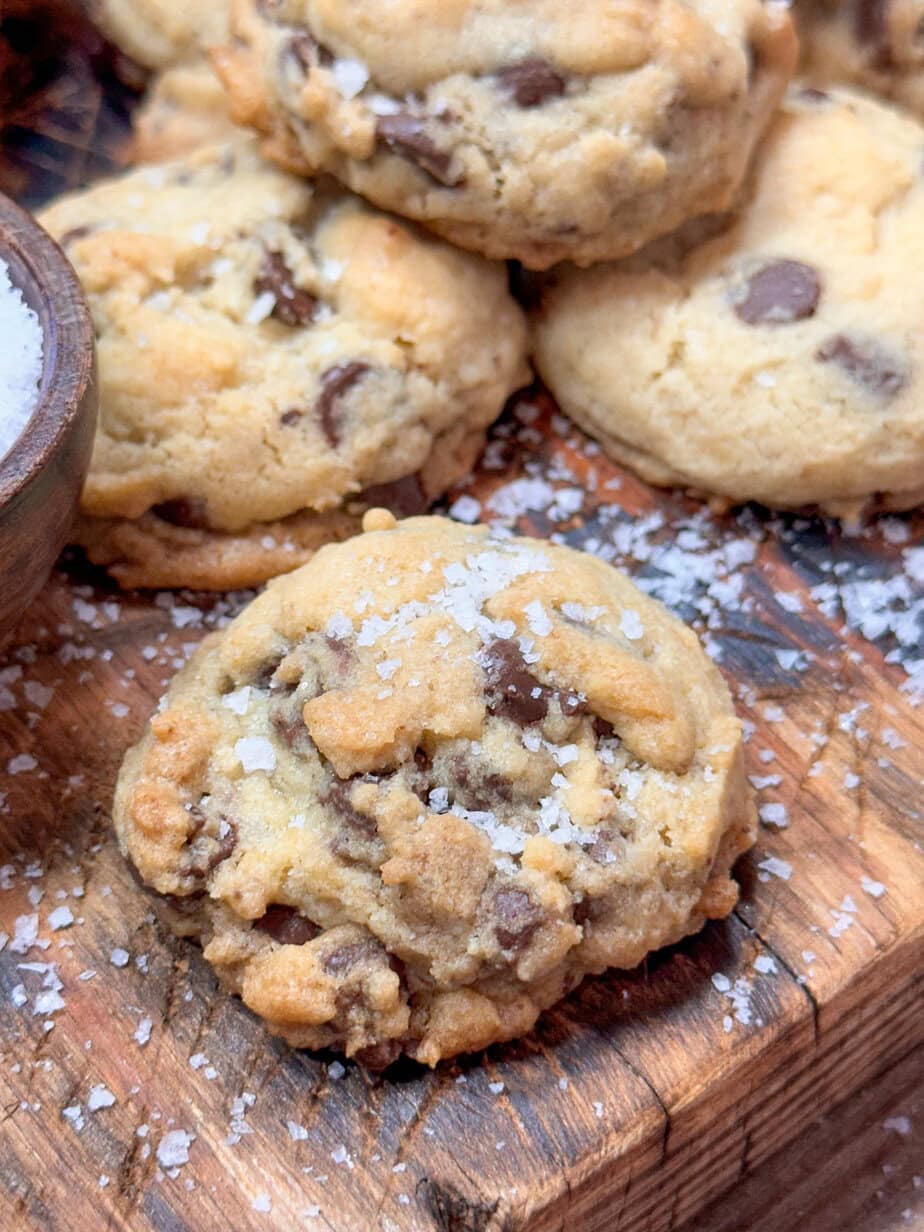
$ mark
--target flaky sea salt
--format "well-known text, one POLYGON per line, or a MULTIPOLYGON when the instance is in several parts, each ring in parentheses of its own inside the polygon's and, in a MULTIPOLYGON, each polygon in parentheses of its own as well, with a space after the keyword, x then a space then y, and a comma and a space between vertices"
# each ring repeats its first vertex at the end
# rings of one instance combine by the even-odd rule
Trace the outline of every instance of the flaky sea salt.
POLYGON ((156 1150, 157 1161, 164 1169, 182 1166, 188 1162, 189 1156, 189 1147, 196 1136, 184 1130, 173 1130, 164 1134, 156 1150))
POLYGON ((21 435, 37 404, 43 364, 43 335, 38 317, 27 305, 20 290, 12 284, 8 265, 0 258, 0 338, 4 339, 0 351, 0 458, 6 455, 21 435))
POLYGON ((236 741, 234 748, 236 754, 246 774, 259 771, 273 772, 276 767, 276 755, 273 747, 269 740, 264 737, 242 737, 236 741))

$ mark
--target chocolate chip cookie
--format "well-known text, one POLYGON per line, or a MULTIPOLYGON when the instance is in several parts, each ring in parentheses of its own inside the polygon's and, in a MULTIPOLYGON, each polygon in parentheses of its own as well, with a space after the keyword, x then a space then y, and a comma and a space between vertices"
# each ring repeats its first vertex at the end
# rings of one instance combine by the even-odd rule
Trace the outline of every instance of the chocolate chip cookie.
POLYGON ((359 0, 346 6, 333 0, 246 0, 234 11, 235 46, 217 53, 216 63, 231 93, 237 119, 269 135, 265 149, 285 164, 308 173, 326 171, 382 207, 421 221, 456 244, 496 258, 516 258, 538 269, 567 258, 581 265, 622 256, 695 216, 731 205, 752 151, 783 93, 797 53, 790 19, 784 6, 744 0, 718 4, 713 0, 546 0, 513 6, 504 0, 359 0))
POLYGON ((852 82, 896 101, 924 118, 924 0, 803 0, 797 11, 807 74, 818 83, 852 82))
POLYGON ((232 0, 190 0, 186 4, 174 0, 83 0, 90 17, 113 43, 139 64, 151 69, 164 69, 200 58, 207 49, 228 40, 228 18, 232 0))
POLYGON ((750 197, 740 217, 717 235, 676 238, 625 263, 582 272, 563 272, 546 291, 535 321, 536 364, 564 408, 611 453, 653 483, 676 484, 713 495, 726 504, 752 499, 781 508, 813 507, 852 518, 877 507, 908 508, 924 499, 924 286, 918 276, 916 255, 922 248, 924 127, 913 119, 854 92, 793 91, 762 149, 750 197))
POLYGON ((44 213, 43 223, 65 247, 87 290, 97 330, 101 407, 96 447, 83 497, 78 539, 123 585, 222 588, 251 585, 302 562, 320 543, 353 533, 369 504, 388 505, 402 513, 419 512, 469 469, 506 397, 526 380, 525 323, 508 290, 506 272, 373 209, 335 186, 324 190, 264 163, 247 138, 129 174, 57 202, 44 213))
POLYGON ((208 639, 179 676, 119 775, 114 814, 120 845, 144 881, 169 900, 174 926, 199 939, 223 983, 295 1047, 335 1047, 376 1068, 404 1052, 427 1064, 527 1032, 539 1014, 591 972, 626 966, 729 912, 738 897, 730 866, 753 841, 754 813, 742 767, 742 730, 723 682, 693 633, 606 563, 576 551, 427 517, 401 522, 373 509, 360 536, 322 549, 301 570, 276 580, 226 630, 208 639))
POLYGON ((230 118, 224 89, 208 61, 203 58, 165 70, 152 80, 143 100, 134 113, 132 120, 134 137, 130 152, 132 162, 154 162, 181 156, 204 145, 232 139, 237 131, 230 118))

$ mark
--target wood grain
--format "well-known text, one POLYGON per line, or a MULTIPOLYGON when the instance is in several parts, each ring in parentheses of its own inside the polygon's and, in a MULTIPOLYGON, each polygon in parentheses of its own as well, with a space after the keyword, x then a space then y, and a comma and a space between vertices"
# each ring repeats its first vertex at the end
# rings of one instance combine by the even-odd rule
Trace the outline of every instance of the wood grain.
MULTIPOLYGON (((787 809, 788 827, 763 826, 757 847, 739 866, 744 895, 735 916, 631 972, 588 981, 523 1040, 427 1073, 407 1063, 378 1078, 328 1057, 289 1052, 239 1004, 221 996, 197 949, 166 934, 112 844, 108 811, 116 768, 170 677, 205 631, 227 619, 244 597, 121 595, 77 558, 66 558, 28 614, 0 667, 0 893, 0 931, 15 936, 18 918, 36 915, 38 948, 0 947, 0 1227, 27 1230, 166 1232, 316 1227, 348 1232, 674 1231, 695 1218, 697 1232, 848 1229, 863 1204, 824 1198, 797 1154, 822 1147, 817 1119, 865 1086, 868 1115, 879 1115, 869 1079, 884 1074, 892 1116, 924 1032, 924 855, 920 801, 924 770, 923 714, 911 704, 891 635, 862 639, 816 598, 818 585, 837 577, 898 576, 900 547, 924 543, 924 518, 891 519, 865 536, 850 536, 827 524, 748 511, 741 519, 703 517, 698 506, 608 466, 541 393, 500 422, 469 492, 485 517, 590 548, 659 586, 687 570, 673 605, 705 633, 753 730, 747 751, 754 776, 780 775, 760 796, 787 809), (795 1187, 771 1212, 761 1211, 760 1167, 779 1159, 795 1187), (191 1134, 187 1160, 174 1168, 157 1160, 178 1130, 191 1134), (737 560, 741 543, 751 544, 753 560, 737 560), (663 549, 686 543, 680 560, 663 549)), ((129 98, 112 74, 113 57, 51 23, 39 38, 44 67, 13 123, 5 117, 0 180, 32 203, 118 162, 129 98)), ((861 1136, 846 1136, 838 1154, 856 1162, 861 1136)))
MULTIPOLYGON (((924 778, 921 715, 900 688, 902 670, 883 661, 889 647, 841 633, 808 593, 813 580, 792 562, 820 534, 829 560, 845 562, 859 545, 816 523, 798 532, 791 520, 757 537, 756 559, 743 567, 740 598, 716 612, 708 633, 754 731, 748 746, 751 773, 779 772, 783 781, 768 794, 788 806, 789 826, 763 828, 756 851, 740 865, 745 894, 735 916, 631 972, 588 981, 524 1040, 427 1074, 410 1065, 375 1079, 350 1064, 339 1079, 328 1058, 292 1053, 268 1036, 243 1007, 220 996, 197 950, 166 935, 111 844, 108 807, 115 770, 167 680, 206 628, 225 620, 239 600, 118 594, 74 559, 59 570, 24 624, 9 663, 23 675, 6 683, 14 704, 0 713, 0 768, 25 752, 37 766, 0 777, 2 858, 14 865, 0 899, 0 929, 13 934, 16 916, 36 910, 48 950, 24 958, 56 963, 66 1007, 46 1017, 32 1011, 43 973, 23 971, 9 945, 0 954, 0 1002, 24 983, 28 1004, 7 1012, 0 1031, 0 1105, 8 1111, 0 1144, 0 1203, 26 1228, 96 1229, 102 1210, 113 1227, 159 1229, 320 1225, 338 1229, 669 1229, 679 1227, 851 1092, 910 1052, 924 1035, 919 1009, 924 968, 924 873, 918 786, 924 778), (174 1128, 195 1133, 187 1161, 171 1176, 157 1163, 156 1146, 174 1128), (62 890, 78 922, 54 932, 47 922, 62 890), (804 649, 805 671, 785 670, 768 646, 804 649), (745 981, 739 1016, 714 975, 745 981), (229 1143, 235 1101, 251 1096, 240 1141, 229 1143), (112 1106, 88 1112, 89 1089, 100 1082, 117 1098, 112 1106), (28 702, 26 681, 55 689, 44 709, 28 702), (760 870, 770 854, 792 865, 788 881, 760 870), (51 1140, 68 1161, 67 1170, 43 1167, 51 1140), (779 593, 802 597, 798 615, 779 606, 779 593), (151 1019, 151 1039, 142 1046, 133 1037, 143 1019, 151 1019), (84 1122, 79 1132, 61 1111, 77 1104, 84 1122), (269 1214, 250 1207, 264 1192, 273 1200, 269 1214), (886 888, 878 899, 863 889, 863 879, 886 888), (28 901, 29 886, 45 891, 36 909, 28 901), (109 960, 121 948, 131 957, 123 968, 109 960)), ((541 415, 525 428, 512 416, 501 424, 470 490, 486 514, 523 479, 584 493, 581 511, 513 519, 519 526, 615 549, 622 528, 661 510, 665 543, 678 536, 697 506, 648 488, 604 463, 575 432, 562 440, 560 420, 540 394, 541 415)), ((713 545, 742 534, 728 518, 701 521, 713 545)), ((876 532, 861 548, 885 561, 889 546, 876 532)), ((899 522, 919 544, 921 519, 899 522)))

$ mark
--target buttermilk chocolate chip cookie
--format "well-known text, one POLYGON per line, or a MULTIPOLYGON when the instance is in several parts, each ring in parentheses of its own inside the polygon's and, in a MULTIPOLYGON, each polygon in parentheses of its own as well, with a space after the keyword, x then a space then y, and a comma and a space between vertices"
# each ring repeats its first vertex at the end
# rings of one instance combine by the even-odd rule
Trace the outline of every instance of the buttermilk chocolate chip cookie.
POLYGON ((799 30, 805 57, 805 70, 812 80, 823 84, 850 81, 894 100, 924 117, 924 0, 802 0, 798 8, 799 30))
POLYGON ((223 983, 295 1047, 336 1047, 377 1068, 404 1052, 427 1064, 527 1032, 539 1014, 591 972, 636 965, 647 954, 730 912, 738 894, 729 869, 754 836, 754 810, 742 768, 742 732, 724 683, 693 634, 610 566, 570 549, 422 517, 401 524, 379 509, 366 514, 366 534, 320 550, 305 567, 276 581, 223 632, 208 639, 176 679, 144 738, 127 756, 118 782, 114 816, 120 844, 144 881, 169 899, 176 928, 199 939, 223 983))
POLYGON ((203 0, 180 3, 175 0, 83 0, 93 20, 111 40, 138 63, 155 71, 144 98, 132 117, 134 139, 129 153, 134 162, 148 162, 179 156, 206 143, 229 139, 234 133, 225 93, 209 62, 209 48, 229 41, 228 19, 231 0, 203 0))
POLYGON ((564 408, 614 456, 654 483, 683 485, 732 503, 752 499, 781 508, 815 507, 849 518, 876 507, 909 508, 924 499, 924 334, 924 288, 914 254, 922 250, 924 128, 913 119, 848 90, 828 95, 813 89, 793 93, 769 135, 760 158, 751 198, 737 223, 686 250, 656 248, 626 263, 582 272, 563 271, 546 292, 534 326, 537 366, 564 408))
POLYGON ((204 58, 163 71, 153 79, 142 102, 132 116, 133 135, 130 153, 133 162, 154 162, 181 156, 204 145, 232 139, 238 131, 230 119, 224 90, 209 62, 204 58))
POLYGON ((368 505, 387 505, 402 513, 421 512, 469 469, 507 396, 527 379, 524 321, 508 290, 506 272, 374 210, 342 190, 326 191, 263 163, 248 139, 130 174, 55 203, 42 221, 67 250, 88 294, 97 331, 101 405, 96 447, 83 499, 78 541, 124 585, 223 588, 250 585, 300 564, 318 544, 353 533, 368 505))
POLYGON ((463 247, 541 269, 565 257, 582 265, 624 255, 698 214, 728 208, 735 196, 755 144, 779 101, 795 62, 795 38, 785 6, 753 0, 541 0, 528 4, 495 0, 241 0, 232 13, 236 45, 215 54, 238 120, 268 134, 267 151, 286 164, 307 173, 328 172, 379 205, 415 219, 463 247))
POLYGON ((188 0, 184 3, 177 0, 84 0, 84 5, 92 19, 112 42, 139 64, 152 69, 164 69, 199 58, 209 47, 227 41, 229 11, 232 0, 188 0))

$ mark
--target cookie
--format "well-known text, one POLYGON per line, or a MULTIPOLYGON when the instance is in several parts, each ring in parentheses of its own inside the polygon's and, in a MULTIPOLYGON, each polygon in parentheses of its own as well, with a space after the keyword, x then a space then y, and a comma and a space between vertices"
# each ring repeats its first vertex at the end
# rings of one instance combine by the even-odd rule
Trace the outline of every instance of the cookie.
POLYGON ((293 1046, 338 1048, 376 1068, 404 1053, 428 1064, 528 1032, 539 1013, 592 972, 636 966, 651 949, 670 944, 731 910, 738 896, 730 866, 754 838, 754 809, 742 767, 742 731, 725 685, 693 633, 609 565, 571 549, 426 517, 402 522, 379 509, 366 514, 364 535, 321 549, 305 567, 273 582, 226 630, 207 639, 180 674, 120 773, 113 812, 120 845, 144 882, 167 898, 174 927, 199 939, 222 982, 293 1046))
POLYGON ((923 128, 918 122, 858 93, 793 91, 765 143, 744 212, 718 235, 678 238, 623 263, 585 271, 562 271, 546 289, 535 322, 535 357, 540 372, 564 409, 615 457, 655 484, 674 484, 714 495, 723 504, 753 500, 779 508, 815 507, 851 519, 876 508, 907 509, 924 499, 924 291, 915 254, 924 252, 923 128))
POLYGON ((895 101, 924 118, 924 0, 803 0, 797 11, 806 75, 819 84, 851 82, 895 101))
POLYGON ((422 511, 470 468, 507 396, 527 380, 525 322, 508 289, 506 272, 379 212, 334 185, 322 188, 265 164, 248 138, 145 169, 61 200, 45 212, 41 221, 64 246, 87 291, 97 330, 101 409, 95 451, 83 496, 78 541, 125 586, 246 587, 303 562, 321 542, 353 533, 369 504, 388 505, 403 513, 422 511))
POLYGON ((161 70, 202 57, 203 53, 212 46, 228 41, 228 18, 232 0, 191 0, 187 3, 179 3, 175 0, 83 0, 93 21, 113 43, 139 64, 151 69, 161 70))
POLYGON ((419 221, 462 247, 541 269, 565 257, 581 265, 624 255, 697 215, 731 205, 756 142, 783 93, 797 50, 786 8, 753 0, 579 0, 512 5, 501 0, 359 0, 346 6, 331 0, 244 0, 232 14, 236 45, 216 53, 216 63, 232 95, 236 119, 269 135, 265 149, 282 162, 306 173, 329 172, 372 202, 419 221))
POLYGON ((207 60, 203 58, 164 71, 156 76, 150 84, 144 98, 132 116, 133 134, 130 156, 133 162, 156 162, 181 156, 202 146, 232 139, 238 131, 230 119, 224 89, 207 60))

